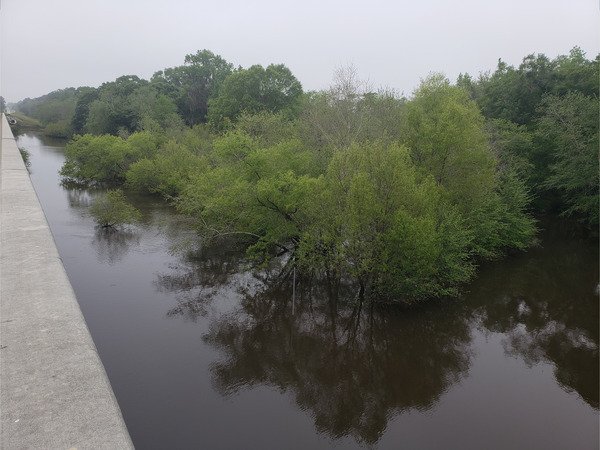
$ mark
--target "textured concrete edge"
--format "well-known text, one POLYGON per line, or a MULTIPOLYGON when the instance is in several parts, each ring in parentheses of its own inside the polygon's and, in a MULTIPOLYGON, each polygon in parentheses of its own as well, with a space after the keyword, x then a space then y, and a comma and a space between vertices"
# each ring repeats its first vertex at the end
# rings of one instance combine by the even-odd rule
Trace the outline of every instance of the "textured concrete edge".
POLYGON ((28 448, 127 449, 133 446, 119 407, 57 250, 53 238, 6 118, 2 115, 0 158, 0 448, 13 449, 28 448))

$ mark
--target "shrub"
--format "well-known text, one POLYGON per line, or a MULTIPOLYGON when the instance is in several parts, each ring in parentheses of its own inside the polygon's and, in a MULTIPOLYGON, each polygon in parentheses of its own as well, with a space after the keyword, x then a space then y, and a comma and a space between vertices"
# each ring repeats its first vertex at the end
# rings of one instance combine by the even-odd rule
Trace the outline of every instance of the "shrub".
POLYGON ((108 191, 103 197, 97 199, 90 208, 90 213, 97 224, 104 228, 120 226, 120 225, 133 223, 141 218, 141 213, 134 207, 126 202, 124 194, 121 190, 108 191))

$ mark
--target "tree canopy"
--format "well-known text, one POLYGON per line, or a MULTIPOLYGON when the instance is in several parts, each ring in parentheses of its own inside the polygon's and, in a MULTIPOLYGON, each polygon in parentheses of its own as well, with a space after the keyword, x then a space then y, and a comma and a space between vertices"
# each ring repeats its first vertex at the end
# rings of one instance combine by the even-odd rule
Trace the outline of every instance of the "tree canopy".
MULTIPOLYGON (((72 129, 78 133, 68 145, 62 175, 73 181, 115 184, 165 197, 193 220, 202 240, 236 239, 245 245, 249 256, 262 265, 279 258, 298 267, 303 275, 355 282, 361 295, 383 302, 408 303, 442 295, 453 295, 473 276, 480 260, 500 257, 511 249, 524 250, 535 240, 535 214, 553 211, 578 217, 594 228, 598 221, 598 59, 589 61, 576 47, 569 54, 551 60, 543 55, 527 55, 517 69, 500 60, 495 71, 475 78, 462 73, 454 84, 442 74, 429 74, 408 99, 390 90, 375 90, 359 79, 353 66, 336 71, 334 84, 324 91, 304 93, 300 83, 283 63, 234 69, 233 65, 206 49, 186 56, 184 65, 157 72, 149 82, 129 75, 95 88, 83 88, 51 97, 70 100, 72 129)), ((46 110, 41 101, 36 110, 41 118, 46 110)))

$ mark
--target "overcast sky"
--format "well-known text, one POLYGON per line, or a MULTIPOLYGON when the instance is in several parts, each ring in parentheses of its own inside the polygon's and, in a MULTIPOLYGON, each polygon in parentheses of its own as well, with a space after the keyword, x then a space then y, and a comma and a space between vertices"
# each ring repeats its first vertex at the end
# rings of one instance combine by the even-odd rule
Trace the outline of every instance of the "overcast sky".
POLYGON ((516 67, 527 54, 542 53, 552 59, 579 45, 591 60, 600 52, 600 16, 598 0, 361 0, 210 0, 0 0, 1 47, 0 92, 8 102, 37 97, 65 87, 96 86, 125 74, 149 79, 156 70, 183 65, 185 55, 207 48, 237 66, 285 64, 299 80, 306 91, 324 89, 331 85, 335 68, 353 65, 361 78, 370 82, 373 87, 388 87, 409 95, 430 72, 442 72, 454 82, 460 72, 476 75, 495 68, 499 58, 516 67))

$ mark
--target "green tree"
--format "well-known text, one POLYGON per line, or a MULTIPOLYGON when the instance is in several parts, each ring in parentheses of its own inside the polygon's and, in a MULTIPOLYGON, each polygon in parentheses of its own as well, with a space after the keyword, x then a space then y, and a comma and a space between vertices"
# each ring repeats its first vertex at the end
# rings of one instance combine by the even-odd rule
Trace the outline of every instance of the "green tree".
POLYGON ((60 173, 66 180, 82 183, 95 183, 102 182, 121 183, 125 181, 127 171, 134 162, 145 157, 150 157, 156 151, 158 144, 157 138, 151 132, 142 132, 131 135, 127 140, 111 135, 94 136, 90 134, 76 136, 66 147, 65 154, 66 158, 60 173))
POLYGON ((130 224, 136 222, 141 217, 141 213, 134 207, 127 203, 124 193, 120 190, 112 190, 106 192, 103 196, 95 200, 89 210, 96 223, 103 228, 112 228, 126 224, 130 224))
POLYGON ((44 135, 60 138, 68 139, 72 137, 72 128, 71 121, 66 119, 51 123, 49 123, 44 129, 44 135))
POLYGON ((238 71, 232 74, 226 79, 221 88, 218 96, 209 102, 209 111, 208 118, 217 129, 223 129, 227 123, 234 122, 243 112, 254 114, 267 111, 272 113, 283 112, 293 116, 297 112, 302 91, 301 85, 288 68, 282 64, 278 65, 269 65, 266 69, 259 65, 255 65, 247 69, 238 71))
POLYGON ((164 197, 170 199, 177 197, 189 183, 192 176, 202 171, 206 164, 204 160, 196 155, 185 146, 172 140, 163 145, 152 157, 143 158, 133 163, 126 173, 127 185, 132 188, 152 193, 160 194, 164 197))
POLYGON ((90 92, 86 97, 87 104, 80 104, 79 110, 76 109, 76 132, 79 132, 79 123, 84 116, 85 122, 82 131, 97 135, 104 134, 121 135, 125 136, 139 129, 139 125, 148 109, 146 105, 152 97, 151 93, 155 96, 154 91, 146 90, 144 94, 137 95, 139 91, 147 87, 149 82, 133 75, 119 77, 113 82, 105 83, 98 88, 97 97, 90 92))
POLYGON ((538 132, 549 146, 546 151, 553 157, 549 167, 550 173, 543 187, 558 190, 564 202, 563 214, 581 216, 591 227, 597 227, 599 220, 599 167, 598 160, 599 138, 599 110, 598 97, 587 97, 578 92, 570 92, 563 97, 547 96, 542 103, 543 114, 541 118, 538 132))
POLYGON ((312 149, 318 154, 322 170, 325 171, 333 152, 350 146, 355 143, 364 143, 377 140, 384 140, 391 142, 398 140, 402 135, 406 118, 406 99, 398 97, 394 91, 386 90, 372 91, 368 83, 360 79, 356 70, 353 66, 338 68, 334 75, 334 83, 325 91, 310 93, 304 96, 302 110, 298 122, 299 133, 306 147, 312 149))
POLYGON ((450 85, 449 81, 441 75, 434 75, 424 80, 407 107, 407 123, 405 143, 411 150, 412 159, 422 176, 433 176, 436 182, 444 191, 444 198, 460 212, 465 221, 465 225, 471 232, 471 254, 490 258, 499 256, 505 248, 524 248, 529 245, 535 231, 534 222, 527 212, 530 199, 527 188, 511 165, 510 169, 498 165, 498 159, 492 150, 490 137, 483 118, 474 101, 470 100, 467 91, 459 87, 450 85))
POLYGON ((320 177, 313 185, 307 214, 310 219, 301 240, 299 256, 301 264, 311 270, 322 270, 330 277, 351 277, 359 282, 361 294, 374 294, 381 301, 407 303, 444 294, 456 293, 456 287, 470 278, 474 270, 468 248, 470 241, 469 232, 462 225, 460 214, 453 208, 444 204, 440 189, 431 176, 423 179, 418 176, 407 149, 395 143, 389 144, 379 141, 350 147, 336 151, 325 176, 320 177))
POLYGON ((229 63, 220 56, 213 53, 208 50, 203 50, 193 54, 186 55, 184 65, 178 67, 165 69, 154 74, 151 81, 153 85, 163 94, 174 100, 183 119, 190 126, 207 121, 208 108, 209 100, 216 97, 223 82, 233 71, 233 65, 229 63))
POLYGON ((50 94, 51 96, 40 102, 37 106, 33 117, 36 118, 44 125, 61 121, 71 121, 75 110, 77 99, 77 94, 76 90, 71 88, 63 90, 56 91, 50 94))
POLYGON ((229 236, 241 237, 249 246, 248 252, 260 260, 269 259, 275 250, 292 250, 297 245, 304 197, 307 193, 304 187, 309 177, 307 172, 310 168, 310 154, 303 150, 299 141, 295 140, 284 141, 264 149, 245 132, 233 131, 214 141, 214 150, 207 160, 213 161, 208 169, 194 175, 176 203, 179 210, 194 217, 203 236, 207 239, 229 236))
POLYGON ((85 126, 86 125, 89 113, 89 108, 91 103, 98 99, 99 95, 99 91, 95 88, 86 87, 80 88, 80 90, 75 107, 73 116, 71 120, 73 131, 76 134, 83 134, 85 126))
POLYGON ((467 91, 450 84, 449 80, 439 73, 424 79, 407 106, 407 124, 404 142, 411 151, 413 161, 424 175, 432 175, 437 183, 445 188, 451 202, 459 206, 463 212, 469 211, 478 205, 494 186, 495 181, 494 174, 496 161, 489 147, 489 137, 484 126, 484 119, 474 102, 469 100, 467 91))
POLYGON ((600 79, 599 73, 600 67, 599 61, 600 55, 597 55, 594 60, 588 60, 584 52, 578 46, 570 50, 569 55, 562 55, 557 57, 554 61, 556 65, 556 70, 555 83, 552 88, 551 93, 555 95, 562 96, 572 91, 576 91, 588 97, 598 95, 600 79))

